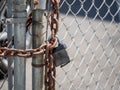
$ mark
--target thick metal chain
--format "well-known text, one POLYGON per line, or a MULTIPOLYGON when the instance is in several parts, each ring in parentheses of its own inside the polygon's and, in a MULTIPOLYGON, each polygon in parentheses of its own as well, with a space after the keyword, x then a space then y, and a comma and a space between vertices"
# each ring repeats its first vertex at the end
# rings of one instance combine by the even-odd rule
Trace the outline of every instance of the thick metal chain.
POLYGON ((45 46, 47 45, 43 45, 35 49, 21 50, 23 49, 17 49, 4 47, 0 47, 0 57, 7 57, 16 56, 28 58, 38 54, 40 54, 44 53, 45 49, 45 46))
MULTIPOLYGON (((28 58, 26 57, 32 57, 34 55, 44 53, 45 49, 44 46, 46 45, 41 45, 41 46, 35 49, 21 50, 22 49, 7 48, 7 45, 10 43, 6 41, 2 46, 1 48, 0 46, 0 55, 1 57, 16 56, 28 58)), ((52 39, 51 39, 53 43, 52 44, 50 43, 48 47, 51 49, 55 47, 56 40, 55 39, 55 34, 56 34, 58 30, 58 26, 59 12, 58 8, 59 4, 58 0, 52 0, 52 9, 50 17, 51 15, 51 30, 52 34, 51 32, 52 39)), ((30 24, 31 26, 32 20, 32 13, 30 13, 27 19, 26 26, 26 33, 28 31, 30 24)), ((34 0, 34 5, 37 5, 38 4, 38 0, 34 0)), ((14 40, 10 41, 13 42, 13 41, 14 40)))
POLYGON ((0 57, 6 57, 17 56, 27 58, 31 57, 38 54, 44 54, 47 47, 48 48, 50 49, 48 50, 52 50, 55 46, 57 42, 57 41, 56 37, 54 41, 51 45, 50 43, 48 44, 45 43, 38 47, 39 48, 33 49, 29 49, 25 50, 21 49, 17 49, 5 47, 0 47, 0 57))
MULTIPOLYGON (((2 42, 1 43, 2 48, 1 46, 0 49, 0 57, 9 57, 14 56, 25 57, 26 58, 31 57, 35 55, 44 53, 46 45, 45 44, 40 46, 41 47, 39 47, 35 49, 31 49, 25 50, 19 49, 9 48, 7 47, 9 43, 6 38, 6 41, 2 42)), ((27 19, 26 26, 26 33, 28 31, 30 24, 31 26, 32 20, 32 13, 30 13, 27 19)), ((38 4, 38 0, 34 0, 34 5, 37 5, 38 4)), ((49 47, 53 46, 54 47, 53 45, 49 45, 48 47, 49 47)), ((15 40, 10 41, 13 43, 14 41, 15 40)))
MULTIPOLYGON (((56 70, 53 57, 52 56, 52 51, 50 50, 46 53, 45 66, 45 90, 55 90, 55 84, 56 70)), ((50 19, 51 22, 50 21, 51 24, 51 41, 54 41, 55 37, 56 39, 55 35, 56 35, 58 31, 58 27, 59 13, 59 2, 61 1, 57 0, 52 0, 52 1, 51 5, 52 3, 51 7, 52 5, 52 10, 50 12, 48 16, 48 20, 50 16, 51 17, 51 21, 50 19)))
MULTIPOLYGON (((55 46, 57 42, 57 38, 54 36, 56 35, 58 31, 58 27, 59 13, 59 2, 61 1, 57 0, 51 0, 52 4, 51 2, 52 10, 50 12, 49 16, 48 14, 48 19, 52 18, 50 19, 52 20, 47 20, 50 21, 51 33, 51 38, 49 42, 41 45, 41 46, 35 49, 30 49, 26 50, 18 49, 3 47, 0 47, 0 56, 3 57, 15 56, 24 57, 26 58, 31 57, 38 54, 46 54, 45 63, 45 90, 55 90, 55 83, 56 71, 54 63, 54 60, 52 56, 52 50, 55 46)), ((28 31, 29 27, 32 22, 32 14, 30 13, 27 20, 26 27, 26 31, 28 31)))

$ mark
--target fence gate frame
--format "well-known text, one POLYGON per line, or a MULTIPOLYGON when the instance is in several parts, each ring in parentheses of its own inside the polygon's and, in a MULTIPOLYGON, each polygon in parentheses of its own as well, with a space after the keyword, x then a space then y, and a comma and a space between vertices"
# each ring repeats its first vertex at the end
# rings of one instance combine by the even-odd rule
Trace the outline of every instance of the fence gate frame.
MULTIPOLYGON (((47 51, 47 43, 43 50, 45 55, 41 54, 37 55, 32 53, 32 60, 31 64, 32 74, 32 90, 46 90, 49 88, 45 88, 45 85, 49 87, 56 86, 51 90, 58 89, 66 89, 67 84, 69 89, 85 89, 90 90, 91 86, 96 89, 94 90, 101 89, 99 90, 108 88, 115 89, 116 87, 120 89, 120 77, 119 79, 120 74, 118 66, 120 65, 119 58, 120 60, 120 53, 115 49, 120 48, 116 46, 120 41, 120 37, 115 37, 115 35, 120 35, 120 25, 119 27, 120 21, 120 0, 112 0, 108 3, 107 0, 101 0, 102 2, 97 7, 95 3, 98 0, 91 0, 90 5, 85 9, 84 4, 88 5, 86 4, 87 0, 71 0, 73 1, 65 0, 61 0, 61 6, 58 8, 60 9, 65 7, 63 14, 61 14, 60 19, 61 19, 60 24, 61 24, 60 29, 61 29, 59 34, 63 37, 61 41, 66 41, 65 43, 69 44, 67 50, 71 56, 71 60, 70 64, 66 67, 58 67, 54 73, 52 72, 53 68, 53 64, 49 63, 50 60, 45 60, 47 54, 51 55, 50 50, 46 55, 45 51, 47 51), (96 11, 92 18, 88 15, 92 8, 96 11), (114 12, 112 12, 111 8, 115 3, 117 10, 114 12), (101 15, 102 7, 106 8, 105 14, 103 16, 101 15), (110 14, 112 18, 108 21, 106 21, 107 14, 110 14), (79 2, 78 6, 75 12, 74 5, 79 2), (81 17, 77 15, 82 12, 82 14, 86 14, 81 17), (50 84, 53 78, 55 83, 50 84), (119 21, 116 20, 115 16, 118 16, 119 21), (48 66, 48 70, 44 67, 44 66, 48 66), (111 82, 114 77, 115 81, 113 80, 114 83, 111 82), (80 36, 80 40, 79 41, 78 36, 80 36), (111 29, 112 24, 114 27, 111 29), (45 76, 49 77, 46 79, 45 78, 45 76), (61 80, 62 77, 65 80, 61 80), (76 54, 71 53, 72 51, 76 54), (79 84, 76 82, 79 81, 79 84), (63 33, 66 35, 62 35, 63 33), (117 40, 114 42, 115 39, 117 40), (57 73, 55 72, 60 72, 56 74, 57 73), (54 76, 51 75, 54 74, 54 76), (112 76, 113 73, 113 77, 112 76)), ((27 1, 29 1, 31 6, 30 5, 32 17, 31 26, 32 24, 32 31, 29 33, 32 33, 32 50, 37 48, 42 45, 44 41, 48 40, 48 37, 46 33, 46 38, 41 36, 44 32, 48 32, 43 30, 45 24, 48 30, 49 27, 47 25, 50 24, 50 28, 52 34, 50 35, 56 36, 52 33, 51 26, 54 30, 55 25, 58 29, 56 22, 58 25, 58 19, 54 18, 58 13, 50 16, 50 23, 46 20, 44 24, 43 17, 47 18, 46 17, 50 10, 51 12, 54 7, 57 11, 59 9, 55 7, 58 5, 53 5, 53 8, 51 3, 55 1, 60 1, 60 0, 6 0, 7 12, 7 18, 4 19, 9 21, 4 23, 7 27, 7 37, 9 45, 6 47, 12 51, 12 47, 14 49, 13 54, 15 50, 21 50, 21 52, 26 50, 26 24, 28 13, 26 10, 27 8, 27 1), (34 5, 34 1, 40 2, 36 5, 34 5), (11 45, 14 37, 14 47, 11 45), (46 9, 47 13, 44 13, 46 9), (54 19, 53 21, 52 23, 52 19, 54 19), (53 25, 52 27, 51 22, 53 25)), ((6 55, 8 62, 8 90, 26 90, 26 58, 21 56, 16 56, 10 57, 6 55), (11 66, 14 62, 14 78, 13 75, 13 69, 11 66)), ((3 52, 0 56, 4 58, 3 52)), ((2 52, 0 47, 0 53, 2 52)), ((50 59, 53 59, 52 55, 50 59)), ((5 79, 7 82, 7 78, 5 78, 5 79)))

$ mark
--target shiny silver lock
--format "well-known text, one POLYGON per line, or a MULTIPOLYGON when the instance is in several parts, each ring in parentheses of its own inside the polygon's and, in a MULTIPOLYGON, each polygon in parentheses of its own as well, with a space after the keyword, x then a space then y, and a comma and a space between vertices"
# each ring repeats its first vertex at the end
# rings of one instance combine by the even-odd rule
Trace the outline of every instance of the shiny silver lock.
POLYGON ((54 61, 56 67, 59 66, 63 67, 64 66, 70 62, 70 59, 68 54, 66 50, 66 48, 67 48, 65 44, 63 44, 63 43, 57 35, 56 36, 56 37, 58 41, 58 46, 53 49, 53 53, 54 61))

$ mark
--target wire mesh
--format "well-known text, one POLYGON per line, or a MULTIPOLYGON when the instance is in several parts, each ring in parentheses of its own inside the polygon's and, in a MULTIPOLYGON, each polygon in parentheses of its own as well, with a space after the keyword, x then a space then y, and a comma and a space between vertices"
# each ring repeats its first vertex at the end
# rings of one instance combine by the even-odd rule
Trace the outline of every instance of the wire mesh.
MULTIPOLYGON (((57 74, 55 79, 56 83, 56 90, 119 90, 120 88, 120 69, 119 71, 120 65, 120 0, 61 0, 60 5, 60 11, 59 34, 63 41, 67 46, 67 51, 70 57, 71 61, 70 63, 63 67, 62 68, 58 67, 56 69, 56 74, 57 74)), ((27 77, 26 84, 26 88, 27 90, 31 90, 31 86, 32 82, 31 77, 31 60, 27 61, 26 74, 26 79, 27 77)), ((7 73, 3 71, 1 67, 0 70, 0 78, 1 76, 1 72, 3 78, 0 82, 0 90, 7 90, 7 73)))
MULTIPOLYGON (((0 90, 2 90, 2 88, 6 82, 7 83, 7 77, 8 77, 8 61, 7 61, 7 58, 2 58, 2 57, 0 57, 0 90)), ((6 33, 4 30, 0 36, 0 37, 2 37, 2 35, 4 36, 4 33, 6 33)), ((0 44, 5 41, 3 40, 3 37, 2 40, 0 40, 0 44)), ((0 45, 0 46, 2 46, 0 45)), ((1 38, 0 38, 1 39, 1 38)))
MULTIPOLYGON (((7 85, 8 73, 8 63, 7 58, 4 58, 0 57, 0 90, 7 90, 7 86, 5 85, 7 85), (5 89, 2 88, 5 87, 5 89)), ((5 35, 6 31, 4 29, 1 33, 0 38, 0 44, 4 42, 6 41, 3 39, 3 37, 6 38, 6 33, 5 35)), ((2 45, 0 45, 0 46, 1 46, 2 45)), ((12 65, 11 66, 12 68, 12 65)))
POLYGON ((68 48, 67 50, 71 59, 71 63, 62 68, 57 67, 56 84, 56 90, 119 90, 120 88, 120 72, 119 70, 120 66, 120 61, 119 63, 120 57, 120 27, 119 23, 120 19, 119 20, 120 10, 120 1, 118 0, 61 0, 60 9, 61 13, 60 24, 60 28, 59 33, 62 38, 63 36, 63 41, 67 44, 68 48))

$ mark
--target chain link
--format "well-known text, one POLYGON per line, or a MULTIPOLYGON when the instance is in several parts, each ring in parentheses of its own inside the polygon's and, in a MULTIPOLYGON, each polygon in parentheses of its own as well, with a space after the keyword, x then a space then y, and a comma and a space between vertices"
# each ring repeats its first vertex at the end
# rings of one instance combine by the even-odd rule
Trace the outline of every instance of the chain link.
MULTIPOLYGON (((45 66, 45 90, 55 90, 55 84, 56 70, 53 57, 52 55, 52 51, 50 50, 48 51, 46 51, 45 66)), ((52 5, 52 10, 50 11, 48 15, 48 19, 51 17, 51 19, 52 20, 47 20, 52 22, 50 22, 51 30, 51 40, 49 41, 53 42, 54 40, 55 38, 56 40, 55 35, 56 35, 58 31, 58 27, 59 13, 59 2, 61 1, 57 0, 52 0, 51 7, 52 5)))
MULTIPOLYGON (((44 53, 46 45, 44 44, 39 47, 35 49, 31 49, 25 50, 19 49, 9 48, 7 47, 9 43, 7 39, 5 41, 1 41, 0 53, 0 57, 4 57, 17 56, 26 58, 31 57, 35 55, 44 53)), ((32 22, 32 14, 31 12, 28 16, 26 24, 26 33, 28 31, 30 26, 32 22)), ((37 5, 39 3, 38 0, 34 0, 34 5, 37 5)), ((12 41, 11 41, 13 45, 14 40, 14 36, 12 41)), ((53 46, 54 45, 50 45, 49 43, 49 47, 53 46)))
POLYGON ((34 49, 23 50, 21 49, 8 48, 6 47, 1 47, 0 50, 0 57, 4 57, 17 56, 27 58, 31 57, 35 55, 44 53, 45 49, 45 46, 47 45, 43 45, 38 48, 34 49))
MULTIPOLYGON (((4 47, 0 47, 0 57, 6 57, 17 56, 27 58, 31 57, 35 55, 41 54, 45 54, 45 90, 55 90, 55 83, 56 71, 54 63, 54 60, 52 54, 52 49, 56 46, 57 42, 57 38, 54 36, 56 35, 58 31, 58 27, 59 13, 59 2, 61 1, 57 0, 51 0, 52 3, 51 4, 52 8, 50 12, 47 17, 48 20, 46 20, 50 23, 51 31, 51 36, 50 40, 43 44, 39 47, 35 49, 21 50, 23 49, 17 49, 5 47, 5 45, 6 47, 8 43, 7 42, 4 46, 3 44, 4 47), (50 19, 52 20, 49 20, 50 19)), ((27 19, 26 26, 26 33, 29 29, 30 24, 31 26, 31 23, 35 23, 33 22, 32 21, 32 13, 30 13, 27 19)), ((34 4, 37 5, 38 3, 37 1, 39 0, 35 0, 34 4)))
POLYGON ((35 49, 29 49, 25 50, 21 49, 17 49, 5 47, 0 47, 0 57, 4 57, 17 56, 27 58, 31 57, 35 55, 41 54, 45 54, 44 53, 46 49, 46 47, 50 49, 48 50, 52 50, 55 46, 57 42, 57 38, 55 38, 54 42, 52 44, 48 42, 50 44, 43 43, 45 44, 43 44, 39 47, 35 49))
MULTIPOLYGON (((39 48, 27 50, 22 50, 18 49, 8 48, 6 47, 8 43, 7 41, 3 43, 2 42, 2 47, 0 47, 0 55, 1 57, 16 56, 28 58, 26 57, 32 57, 33 55, 40 54, 44 52, 45 48, 44 48, 40 46, 39 48)), ((51 21, 51 30, 52 34, 51 32, 52 39, 50 39, 54 42, 52 46, 52 44, 50 45, 49 43, 49 47, 50 49, 54 48, 56 42, 55 38, 55 34, 56 34, 58 30, 58 26, 59 12, 58 8, 59 4, 58 0, 52 0, 52 6, 51 21)), ((30 13, 27 19, 26 26, 26 33, 29 29, 30 24, 31 26, 32 20, 32 13, 30 13)), ((37 2, 39 1, 35 0, 34 3, 36 5, 39 3, 37 2)))

